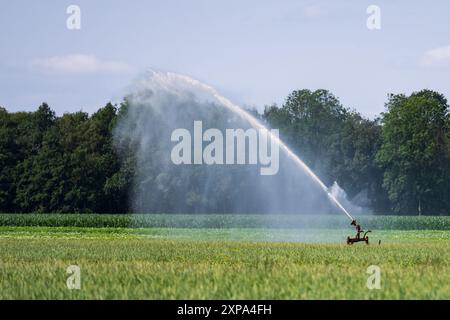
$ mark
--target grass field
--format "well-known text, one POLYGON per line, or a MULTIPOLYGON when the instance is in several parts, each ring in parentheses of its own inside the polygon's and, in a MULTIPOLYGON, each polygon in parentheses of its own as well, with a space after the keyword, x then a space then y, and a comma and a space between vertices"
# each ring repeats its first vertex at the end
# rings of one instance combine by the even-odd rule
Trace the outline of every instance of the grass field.
MULTIPOLYGON (((443 228, 448 222, 448 217, 441 217, 434 228, 428 221, 429 231, 420 226, 414 231, 412 221, 406 230, 373 230, 371 246, 361 244, 350 246, 344 244, 345 236, 354 232, 349 227, 312 229, 258 226, 257 228, 238 227, 238 223, 219 228, 201 227, 205 217, 191 217, 189 224, 167 227, 178 224, 180 217, 166 218, 150 228, 103 227, 80 227, 75 225, 88 223, 95 216, 78 217, 78 224, 52 227, 39 216, 41 222, 31 226, 24 225, 22 216, 3 216, 0 220, 10 219, 0 227, 0 299, 238 299, 422 299, 450 299, 450 230, 443 228), (66 285, 67 275, 66 270, 70 264, 81 267, 81 290, 69 290, 66 285), (367 269, 370 265, 378 265, 381 271, 381 289, 369 290, 366 285, 368 276, 367 269)), ((104 217, 103 225, 112 217, 104 217)), ((148 218, 155 223, 159 217, 148 218)), ((389 218, 382 217, 385 224, 389 218)))

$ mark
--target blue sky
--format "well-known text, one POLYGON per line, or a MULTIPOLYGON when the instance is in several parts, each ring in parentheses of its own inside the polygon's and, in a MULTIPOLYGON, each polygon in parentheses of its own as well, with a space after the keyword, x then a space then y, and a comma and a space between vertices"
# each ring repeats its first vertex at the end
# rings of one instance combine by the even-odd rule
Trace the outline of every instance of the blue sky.
POLYGON ((59 114, 80 110, 92 112, 110 101, 119 102, 134 79, 149 67, 186 74, 210 84, 237 104, 259 107, 276 102, 280 104, 292 90, 305 88, 314 89, 322 88, 331 90, 346 107, 354 108, 370 118, 383 111, 387 93, 407 93, 424 88, 440 91, 450 98, 450 1, 355 0, 341 1, 187 0, 181 1, 101 0, 41 1, 17 0, 1 2, 0 7, 0 105, 11 111, 33 110, 44 100, 59 114), (70 30, 66 28, 67 8, 71 3, 81 7, 81 30, 70 30), (367 16, 366 9, 371 3, 381 8, 381 30, 369 30, 366 25, 367 16))

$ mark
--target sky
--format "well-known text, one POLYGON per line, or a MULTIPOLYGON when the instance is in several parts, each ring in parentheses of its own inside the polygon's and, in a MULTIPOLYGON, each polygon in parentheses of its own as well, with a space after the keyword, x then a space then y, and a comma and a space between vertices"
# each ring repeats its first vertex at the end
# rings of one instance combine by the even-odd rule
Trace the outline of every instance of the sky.
POLYGON ((450 1, 365 0, 317 1, 285 0, 182 0, 147 1, 141 0, 42 0, 38 1, 20 0, 10 1, 2 0, 0 4, 0 105, 11 111, 33 111, 45 100, 58 114, 77 111, 94 112, 108 102, 120 102, 138 76, 148 68, 185 74, 209 84, 235 103, 263 110, 265 105, 282 104, 290 92, 297 89, 327 89, 337 96, 344 106, 358 111, 371 119, 382 112, 389 93, 410 93, 425 88, 439 91, 450 98, 450 1), (69 5, 76 5, 81 9, 80 23, 81 29, 69 29, 66 20, 73 21, 72 12, 66 13, 69 5), (379 29, 369 29, 366 22, 373 17, 373 11, 367 12, 369 5, 376 5, 380 10, 379 29))

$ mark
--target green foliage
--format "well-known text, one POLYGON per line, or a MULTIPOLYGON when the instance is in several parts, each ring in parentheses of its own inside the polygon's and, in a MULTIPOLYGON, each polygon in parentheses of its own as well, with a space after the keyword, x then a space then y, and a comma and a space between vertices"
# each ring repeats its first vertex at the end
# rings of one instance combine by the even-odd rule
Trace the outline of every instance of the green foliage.
MULTIPOLYGON (((217 170, 217 180, 222 183, 210 185, 206 194, 202 183, 208 170, 200 167, 192 169, 192 176, 184 176, 179 168, 172 168, 169 173, 158 167, 158 160, 168 152, 158 143, 146 146, 152 157, 139 165, 141 172, 136 172, 137 164, 135 157, 138 139, 121 134, 121 141, 116 144, 112 141, 120 119, 128 114, 129 106, 126 98, 119 107, 108 104, 92 115, 80 112, 58 116, 44 103, 34 112, 11 113, 0 107, 0 212, 101 213, 123 213, 146 207, 148 201, 157 212, 174 212, 180 204, 191 212, 233 212, 233 202, 243 189, 256 187, 250 179, 235 179, 225 170, 217 170), (141 202, 131 207, 131 197, 140 193, 141 202), (220 194, 220 204, 211 200, 209 194, 220 194), (190 187, 186 188, 183 181, 190 181, 190 187)), ((255 110, 249 111, 271 127, 280 129, 281 138, 313 169, 329 187, 336 180, 353 202, 378 213, 413 214, 448 214, 450 209, 450 125, 449 106, 444 96, 436 92, 425 90, 410 95, 391 95, 381 119, 370 120, 343 106, 333 94, 325 90, 298 90, 291 93, 282 107, 268 106, 262 116, 255 110)), ((155 132, 169 134, 161 115, 151 115, 152 123, 142 124, 141 112, 152 112, 147 108, 142 108, 131 121, 138 125, 151 125, 155 132)), ((226 128, 229 115, 210 108, 208 117, 215 127, 226 128)), ((178 114, 175 109, 173 116, 183 118, 194 115, 178 114)), ((258 203, 257 199, 249 199, 248 203, 258 203)), ((251 206, 246 212, 255 212, 251 206)))
POLYGON ((383 143, 377 155, 377 160, 384 170, 384 185, 394 206, 394 211, 398 213, 412 212, 428 214, 443 214, 448 213, 450 202, 450 165, 449 138, 449 107, 443 95, 429 90, 424 90, 414 93, 408 97, 404 95, 391 95, 387 104, 387 110, 382 119, 383 125, 382 129, 383 143))
POLYGON ((271 127, 280 129, 281 138, 289 144, 295 151, 321 178, 327 185, 331 185, 335 180, 346 191, 349 197, 363 206, 371 208, 377 212, 386 212, 388 205, 387 195, 381 186, 383 174, 375 161, 375 155, 381 143, 381 127, 377 120, 373 121, 365 119, 359 114, 343 107, 336 97, 326 90, 319 90, 312 92, 308 90, 302 90, 293 92, 282 107, 271 106, 265 110, 264 117, 271 127), (365 198, 362 202, 360 198, 365 198))
POLYGON ((120 171, 121 165, 113 146, 112 132, 117 116, 117 108, 109 103, 91 116, 82 112, 67 114, 57 118, 47 104, 43 104, 36 112, 26 113, 7 113, 5 109, 0 110, 0 162, 1 166, 0 177, 0 210, 10 212, 126 212, 128 205, 126 197, 129 181, 121 183, 120 188, 116 187, 112 192, 111 185, 115 174, 120 171))
MULTIPOLYGON (((42 146, 43 134, 55 123, 55 114, 44 102, 35 113, 26 113, 22 112, 10 114, 4 109, 0 107, 0 210, 5 211, 21 211, 13 205, 17 196, 15 187, 17 172, 21 163, 38 154, 42 146)), ((26 169, 25 166, 22 170, 26 169)))
POLYGON ((330 166, 328 162, 330 162, 329 151, 330 142, 334 140, 335 135, 337 135, 348 112, 332 94, 325 90, 319 90, 312 92, 308 90, 299 90, 290 94, 282 108, 278 109, 275 105, 265 110, 265 117, 272 127, 280 129, 282 138, 297 151, 301 150, 301 156, 314 170, 323 173, 327 171, 323 169, 330 166))

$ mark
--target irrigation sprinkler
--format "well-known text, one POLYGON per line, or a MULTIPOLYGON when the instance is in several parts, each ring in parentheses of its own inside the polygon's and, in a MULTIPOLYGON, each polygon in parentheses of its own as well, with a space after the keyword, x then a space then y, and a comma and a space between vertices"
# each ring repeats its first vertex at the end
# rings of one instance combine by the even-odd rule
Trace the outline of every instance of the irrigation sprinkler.
POLYGON ((355 226, 357 232, 355 237, 352 237, 348 236, 347 239, 347 244, 350 245, 351 245, 358 242, 362 242, 364 241, 368 246, 369 242, 369 238, 367 234, 371 232, 371 230, 364 231, 356 220, 352 220, 351 225, 354 226, 355 226), (360 235, 363 234, 362 236, 360 235))

